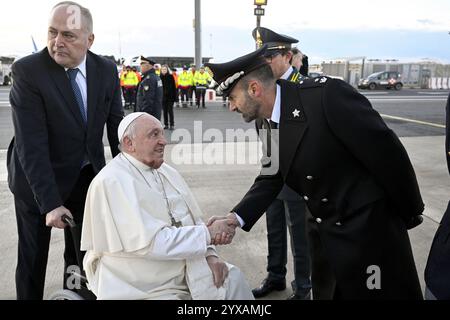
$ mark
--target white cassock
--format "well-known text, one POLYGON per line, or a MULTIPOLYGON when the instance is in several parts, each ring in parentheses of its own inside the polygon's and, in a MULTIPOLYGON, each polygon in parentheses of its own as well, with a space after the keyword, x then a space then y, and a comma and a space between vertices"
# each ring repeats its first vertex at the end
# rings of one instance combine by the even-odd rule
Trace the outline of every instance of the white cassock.
POLYGON ((117 156, 104 167, 92 181, 87 195, 82 232, 81 249, 87 251, 83 263, 90 290, 100 299, 254 299, 251 291, 239 268, 228 264, 229 274, 222 287, 216 288, 213 282, 213 276, 205 258, 210 255, 217 255, 214 246, 209 245, 210 239, 208 229, 200 219, 201 211, 188 186, 179 173, 167 164, 163 164, 159 169, 154 170, 127 154, 122 153, 117 156), (171 225, 168 204, 174 220, 182 223, 183 227, 177 228, 171 225))

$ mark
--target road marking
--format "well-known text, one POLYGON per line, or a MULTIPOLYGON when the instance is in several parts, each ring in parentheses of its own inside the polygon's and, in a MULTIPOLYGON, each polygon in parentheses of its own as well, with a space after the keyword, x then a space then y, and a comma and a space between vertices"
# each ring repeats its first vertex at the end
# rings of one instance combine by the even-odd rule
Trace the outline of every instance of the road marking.
POLYGON ((435 95, 439 95, 448 94, 445 92, 418 92, 418 94, 422 94, 435 95))
POLYGON ((445 98, 433 97, 429 97, 431 98, 419 98, 421 99, 415 98, 401 98, 397 99, 389 98, 384 99, 382 98, 372 98, 368 100, 372 101, 383 101, 390 102, 409 101, 415 102, 426 101, 447 101, 447 99, 445 98))
POLYGON ((414 123, 419 124, 426 125, 439 128, 444 128, 445 130, 445 125, 436 124, 434 123, 417 120, 406 118, 395 116, 388 115, 384 114, 379 114, 384 118, 395 120, 397 120, 414 123))

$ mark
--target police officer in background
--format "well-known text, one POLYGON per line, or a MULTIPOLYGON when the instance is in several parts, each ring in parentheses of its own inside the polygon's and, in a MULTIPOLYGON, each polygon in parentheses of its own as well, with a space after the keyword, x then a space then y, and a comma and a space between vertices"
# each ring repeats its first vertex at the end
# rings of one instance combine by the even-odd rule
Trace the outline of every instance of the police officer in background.
POLYGON ((163 89, 162 82, 159 76, 156 75, 154 67, 155 63, 152 59, 143 57, 141 55, 141 63, 140 63, 142 75, 142 80, 139 84, 137 94, 137 100, 136 111, 146 112, 153 116, 159 120, 161 119, 162 107, 163 89))
MULTIPOLYGON (((439 226, 435 234, 428 258, 425 271, 425 284, 426 282, 425 297, 428 300, 450 300, 450 215, 450 200, 439 226)), ((447 99, 446 112, 446 135, 445 146, 447 165, 448 170, 450 174, 450 94, 447 99)))
MULTIPOLYGON (((294 293, 287 299, 310 299, 311 282, 310 277, 310 262, 305 229, 305 202, 298 194, 285 184, 282 190, 267 210, 266 214, 268 246, 267 267, 268 276, 262 281, 260 287, 253 289, 253 293, 256 298, 263 297, 275 290, 280 291, 286 289, 287 239, 287 227, 289 227, 291 242, 291 247, 294 263, 294 279, 291 284, 294 293)), ((252 35, 259 47, 264 44, 268 47, 265 56, 273 72, 275 79, 282 79, 297 83, 306 78, 291 66, 290 62, 293 56, 292 44, 299 41, 291 37, 279 34, 269 29, 261 27, 254 29, 252 35)), ((269 129, 276 127, 266 119, 255 119, 256 130, 269 129)))

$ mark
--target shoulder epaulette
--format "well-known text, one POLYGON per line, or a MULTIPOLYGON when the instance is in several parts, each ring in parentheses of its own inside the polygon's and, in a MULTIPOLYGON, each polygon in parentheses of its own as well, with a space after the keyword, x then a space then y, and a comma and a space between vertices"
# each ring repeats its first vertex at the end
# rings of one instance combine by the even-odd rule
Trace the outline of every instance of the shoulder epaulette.
POLYGON ((302 80, 298 83, 301 88, 309 88, 322 87, 332 78, 325 76, 320 76, 322 77, 310 78, 302 80))

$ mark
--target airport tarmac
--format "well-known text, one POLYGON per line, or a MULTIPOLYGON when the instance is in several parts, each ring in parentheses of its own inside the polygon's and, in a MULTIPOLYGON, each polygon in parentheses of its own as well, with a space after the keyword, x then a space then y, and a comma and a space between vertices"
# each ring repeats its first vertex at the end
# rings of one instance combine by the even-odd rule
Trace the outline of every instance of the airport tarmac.
MULTIPOLYGON (((410 232, 415 259, 420 278, 423 286, 423 272, 433 236, 449 199, 450 181, 447 174, 443 148, 445 139, 442 135, 432 137, 410 137, 401 139, 405 146, 410 156, 417 174, 424 201, 426 206, 424 222, 410 232)), ((184 177, 191 188, 201 207, 206 217, 227 213, 240 199, 250 186, 259 171, 259 165, 213 165, 179 164, 175 166, 184 177)), ((3 256, 0 262, 0 299, 15 299, 14 277, 17 254, 17 234, 13 203, 13 199, 6 182, 7 175, 5 171, 6 153, 2 150, 0 157, 0 247, 3 256)), ((239 230, 232 244, 228 246, 221 246, 217 248, 223 258, 239 267, 245 274, 251 286, 257 286, 265 276, 267 248, 265 221, 263 216, 249 233, 239 230)), ((63 234, 61 230, 53 230, 47 272, 45 292, 45 297, 62 287, 63 257, 63 234)), ((284 291, 278 292, 269 295, 266 299, 284 299, 290 295, 292 289, 288 288, 284 291)), ((166 163, 172 163, 170 155, 175 145, 168 145, 166 152, 166 163)), ((292 260, 289 256, 287 281, 292 281, 292 260)), ((192 146, 192 154, 201 149, 192 146)), ((227 147, 234 147, 235 143, 230 143, 227 147)), ((105 148, 108 155, 110 148, 105 148)), ((220 144, 217 148, 224 147, 220 144)))

